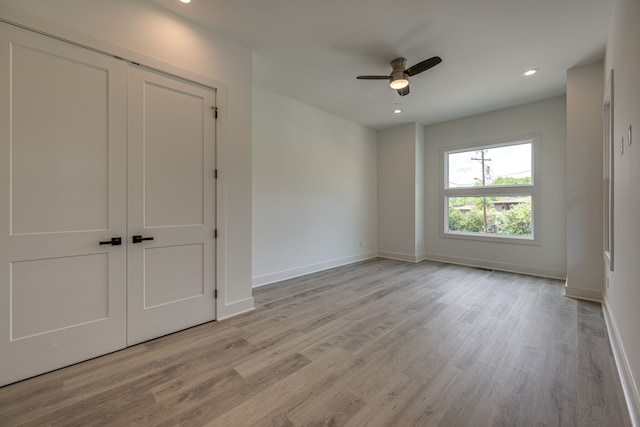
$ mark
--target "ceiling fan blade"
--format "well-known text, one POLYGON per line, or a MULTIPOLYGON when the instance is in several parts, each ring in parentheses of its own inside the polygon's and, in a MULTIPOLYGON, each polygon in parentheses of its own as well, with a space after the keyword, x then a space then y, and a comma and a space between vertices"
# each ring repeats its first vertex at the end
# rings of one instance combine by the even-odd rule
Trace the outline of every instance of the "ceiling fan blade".
POLYGON ((413 76, 420 73, 425 71, 437 65, 442 62, 441 58, 437 56, 433 57, 418 63, 406 69, 406 75, 413 76))
POLYGON ((404 96, 409 94, 410 92, 410 88, 411 87, 407 86, 401 89, 397 89, 397 91, 400 96, 404 96))
POLYGON ((390 77, 388 76, 365 75, 361 76, 357 76, 356 78, 358 79, 371 80, 389 80, 390 77))

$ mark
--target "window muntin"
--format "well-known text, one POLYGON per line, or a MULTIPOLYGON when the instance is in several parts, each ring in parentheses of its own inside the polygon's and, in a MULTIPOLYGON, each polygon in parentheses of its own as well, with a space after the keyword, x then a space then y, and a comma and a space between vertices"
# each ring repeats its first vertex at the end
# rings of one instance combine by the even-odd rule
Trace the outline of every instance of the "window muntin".
POLYGON ((444 231, 445 235, 460 237, 470 236, 475 237, 521 239, 530 241, 534 240, 534 182, 533 165, 534 139, 528 139, 498 144, 487 145, 448 151, 444 152, 444 231))

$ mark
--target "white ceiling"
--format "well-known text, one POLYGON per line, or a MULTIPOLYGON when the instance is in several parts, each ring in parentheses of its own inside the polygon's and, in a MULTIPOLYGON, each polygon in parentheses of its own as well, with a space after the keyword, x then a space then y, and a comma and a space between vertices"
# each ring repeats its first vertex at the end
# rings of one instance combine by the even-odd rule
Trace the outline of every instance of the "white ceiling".
POLYGON ((603 58, 613 0, 213 0, 193 0, 188 6, 176 0, 150 0, 155 3, 248 47, 253 51, 253 83, 376 130, 412 121, 430 124, 565 94, 566 70, 575 66, 588 64, 603 58), (390 61, 397 57, 405 57, 409 66, 436 55, 444 59, 441 64, 410 79, 411 94, 401 98, 383 81, 356 80, 357 74, 390 74, 390 61), (531 66, 541 70, 533 77, 525 78, 520 75, 531 66), (391 110, 397 100, 404 113, 395 116, 391 110))

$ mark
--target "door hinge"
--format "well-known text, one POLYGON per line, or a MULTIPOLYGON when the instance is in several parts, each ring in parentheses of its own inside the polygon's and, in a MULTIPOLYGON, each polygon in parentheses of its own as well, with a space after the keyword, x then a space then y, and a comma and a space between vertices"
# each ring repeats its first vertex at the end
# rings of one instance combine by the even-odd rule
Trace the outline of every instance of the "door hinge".
POLYGON ((217 179, 218 177, 218 171, 216 168, 214 171, 214 178, 217 179))
POLYGON ((214 291, 214 298, 217 299, 218 297, 218 291, 216 288, 214 291))
POLYGON ((217 239, 218 235, 218 231, 216 228, 214 231, 214 238, 217 239))
POLYGON ((218 107, 214 106, 210 108, 213 110, 214 114, 214 118, 217 119, 218 117, 218 107))

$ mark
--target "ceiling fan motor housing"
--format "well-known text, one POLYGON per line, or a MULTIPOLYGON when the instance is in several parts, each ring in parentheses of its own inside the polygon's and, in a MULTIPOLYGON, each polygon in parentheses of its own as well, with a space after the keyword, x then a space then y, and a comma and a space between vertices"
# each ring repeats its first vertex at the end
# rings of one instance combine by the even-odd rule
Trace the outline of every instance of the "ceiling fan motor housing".
POLYGON ((407 62, 406 58, 397 58, 393 60, 392 59, 391 64, 393 70, 392 74, 398 72, 404 73, 404 71, 406 68, 406 62, 407 62))
POLYGON ((389 77, 390 85, 393 89, 402 89, 408 86, 408 76, 405 71, 406 65, 406 58, 396 58, 391 63, 393 69, 389 77))

